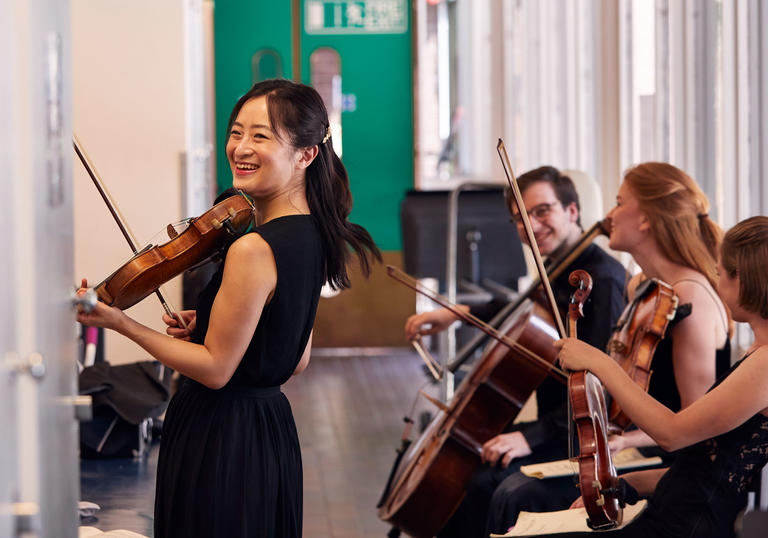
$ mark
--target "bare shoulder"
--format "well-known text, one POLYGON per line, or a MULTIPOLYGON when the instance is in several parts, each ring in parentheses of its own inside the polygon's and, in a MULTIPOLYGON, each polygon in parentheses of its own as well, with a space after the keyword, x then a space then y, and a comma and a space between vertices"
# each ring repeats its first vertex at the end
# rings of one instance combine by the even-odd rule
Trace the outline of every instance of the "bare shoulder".
POLYGON ((768 405, 768 344, 758 348, 753 352, 744 357, 743 361, 735 370, 732 375, 735 378, 741 378, 754 386, 757 391, 764 395, 765 401, 762 406, 768 405))
POLYGON ((707 283, 703 282, 687 280, 683 280, 674 284, 674 288, 675 292, 678 296, 680 304, 684 304, 688 303, 692 304, 692 316, 699 317, 703 315, 720 315, 721 303, 718 294, 707 283))
POLYGON ((635 297, 637 288, 642 281, 646 279, 645 275, 641 272, 636 274, 632 276, 627 284, 627 296, 630 303, 635 297))
POLYGON ((756 367, 766 369, 764 370, 768 371, 768 345, 764 345, 757 348, 748 358, 749 360, 744 363, 752 362, 756 367))
POLYGON ((273 253, 268 243, 262 236, 257 233, 248 233, 235 240, 229 248, 227 255, 228 260, 232 259, 235 261, 256 262, 265 259, 274 261, 273 253))
POLYGON ((275 285, 277 278, 277 271, 275 259, 270 246, 264 238, 256 233, 249 233, 234 241, 227 252, 223 279, 238 282, 249 281, 254 284, 258 282, 271 288, 275 285))

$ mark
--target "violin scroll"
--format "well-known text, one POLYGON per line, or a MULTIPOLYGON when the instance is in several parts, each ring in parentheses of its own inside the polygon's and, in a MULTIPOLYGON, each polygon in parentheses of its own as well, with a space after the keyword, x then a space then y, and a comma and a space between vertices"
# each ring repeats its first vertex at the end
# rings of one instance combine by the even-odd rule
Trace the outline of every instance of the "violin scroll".
POLYGON ((579 319, 584 317, 583 310, 583 306, 591 292, 593 283, 591 277, 588 272, 580 269, 570 273, 568 280, 570 285, 576 288, 571 297, 569 308, 569 334, 576 338, 575 322, 579 319))

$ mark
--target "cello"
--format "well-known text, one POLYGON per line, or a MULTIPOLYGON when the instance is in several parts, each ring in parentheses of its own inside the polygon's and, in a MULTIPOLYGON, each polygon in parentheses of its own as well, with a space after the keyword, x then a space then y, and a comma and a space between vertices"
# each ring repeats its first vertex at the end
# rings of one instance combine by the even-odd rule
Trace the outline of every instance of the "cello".
POLYGON ((488 346, 457 389, 449 404, 441 407, 417 440, 412 443, 404 441, 378 505, 379 517, 412 536, 420 538, 432 537, 441 529, 462 500, 467 483, 480 462, 483 444, 500 433, 517 415, 532 393, 547 375, 557 375, 564 383, 566 375, 554 366, 557 351, 552 344, 559 338, 551 312, 529 299, 505 321, 497 331, 469 315, 461 312, 432 292, 410 282, 396 269, 389 267, 389 275, 434 300, 468 323, 473 324, 498 340, 488 346))
MULTIPOLYGON (((479 464, 483 443, 499 434, 515 417, 527 399, 549 373, 562 373, 553 366, 557 351, 551 344, 565 334, 539 254, 538 263, 540 279, 544 284, 549 310, 527 299, 500 325, 500 332, 523 348, 533 350, 540 360, 533 362, 528 355, 505 342, 500 345, 491 343, 461 384, 449 405, 442 406, 418 440, 410 445, 404 441, 379 504, 379 516, 414 537, 431 537, 442 527, 462 500, 468 480, 479 464)), ((529 243, 538 255, 538 250, 518 191, 518 205, 529 235, 529 243)), ((460 319, 478 325, 457 311, 451 310, 460 319)), ((511 185, 517 187, 506 173, 511 185)))

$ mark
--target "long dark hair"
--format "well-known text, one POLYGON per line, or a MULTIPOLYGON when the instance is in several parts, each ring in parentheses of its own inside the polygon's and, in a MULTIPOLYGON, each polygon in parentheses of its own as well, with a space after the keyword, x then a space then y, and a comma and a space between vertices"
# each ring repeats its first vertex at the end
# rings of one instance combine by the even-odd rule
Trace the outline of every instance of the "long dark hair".
POLYGON ((288 136, 288 141, 295 149, 318 145, 318 154, 306 170, 305 189, 310 211, 318 223, 325 248, 325 277, 332 289, 344 289, 350 286, 347 264, 351 253, 347 244, 357 253, 363 274, 370 275, 372 256, 381 262, 381 254, 370 235, 363 227, 347 221, 352 207, 352 199, 347 171, 333 149, 329 128, 327 111, 320 95, 311 87, 284 79, 271 79, 257 83, 237 101, 231 113, 227 129, 228 140, 232 125, 245 102, 256 97, 265 96, 272 130, 277 136, 288 136))

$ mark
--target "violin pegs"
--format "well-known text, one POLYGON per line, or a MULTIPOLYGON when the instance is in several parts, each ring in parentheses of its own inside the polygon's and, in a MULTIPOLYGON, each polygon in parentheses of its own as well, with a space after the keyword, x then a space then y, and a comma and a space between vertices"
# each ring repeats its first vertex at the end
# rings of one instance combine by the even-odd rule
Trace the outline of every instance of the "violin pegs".
POLYGON ((228 211, 229 214, 231 218, 235 218, 236 217, 236 213, 235 209, 230 207, 228 211))
POLYGON ((591 485, 599 491, 603 489, 599 480, 594 480, 591 485))
POLYGON ((214 218, 214 219, 211 220, 211 225, 212 225, 214 229, 221 229, 222 225, 222 224, 219 220, 214 218))
POLYGON ((595 502, 596 505, 601 507, 605 505, 605 500, 603 496, 600 496, 595 502))

